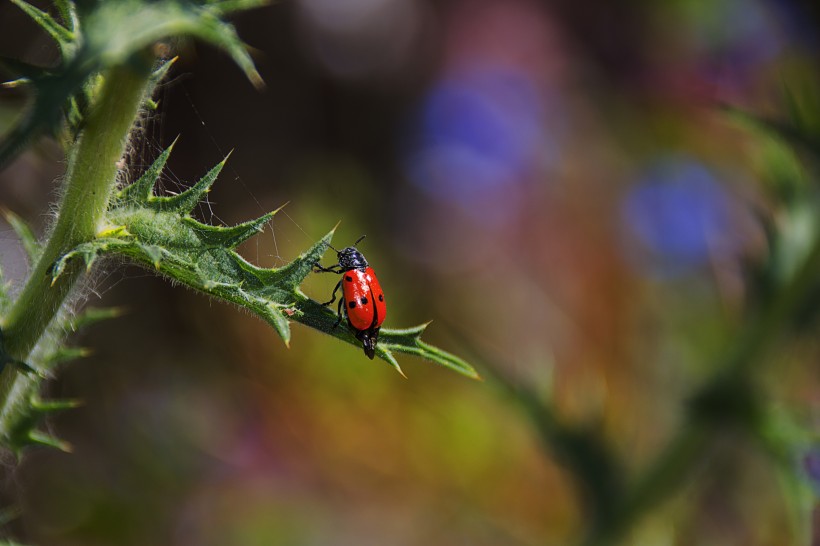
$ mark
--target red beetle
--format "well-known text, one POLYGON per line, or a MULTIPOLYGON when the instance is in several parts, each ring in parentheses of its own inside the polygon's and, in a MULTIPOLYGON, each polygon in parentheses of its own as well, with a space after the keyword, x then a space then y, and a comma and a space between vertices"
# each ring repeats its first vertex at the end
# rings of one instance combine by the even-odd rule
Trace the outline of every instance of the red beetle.
POLYGON ((364 237, 363 235, 351 246, 337 252, 338 264, 326 268, 315 263, 315 272, 330 272, 344 275, 333 290, 332 299, 321 305, 329 305, 335 301, 338 288, 342 288, 343 296, 338 305, 338 319, 334 328, 342 321, 342 309, 357 339, 362 342, 365 353, 370 359, 374 358, 380 327, 386 315, 386 305, 383 291, 373 270, 356 246, 364 237))

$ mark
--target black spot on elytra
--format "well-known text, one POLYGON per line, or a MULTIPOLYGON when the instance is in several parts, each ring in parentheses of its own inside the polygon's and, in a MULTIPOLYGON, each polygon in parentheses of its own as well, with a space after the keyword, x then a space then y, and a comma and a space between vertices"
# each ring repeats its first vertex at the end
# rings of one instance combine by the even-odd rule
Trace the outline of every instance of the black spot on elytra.
POLYGON ((352 276, 348 276, 350 275, 346 276, 345 275, 345 280, 348 282, 352 282, 353 280, 352 276))
POLYGON ((350 301, 348 304, 349 308, 351 308, 352 309, 356 307, 356 302, 354 301, 350 301))
POLYGON ((366 297, 362 297, 361 299, 360 297, 360 302, 362 305, 366 305, 368 302, 367 298, 366 297))
POLYGON ((383 302, 384 301, 384 297, 383 294, 379 294, 378 298, 380 302, 383 302))

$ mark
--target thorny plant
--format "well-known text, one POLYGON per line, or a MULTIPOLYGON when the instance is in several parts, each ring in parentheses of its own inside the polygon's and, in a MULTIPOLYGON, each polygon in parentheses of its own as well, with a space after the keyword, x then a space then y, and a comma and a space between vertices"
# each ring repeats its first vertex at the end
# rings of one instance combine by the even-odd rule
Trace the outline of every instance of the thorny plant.
MULTIPOLYGON (((256 87, 264 84, 232 26, 222 19, 225 14, 263 4, 258 0, 215 0, 196 2, 177 0, 74 3, 68 0, 54 0, 56 17, 21 0, 12 0, 54 40, 61 54, 58 66, 42 68, 3 58, 2 62, 20 77, 5 86, 28 86, 34 101, 0 145, 0 168, 37 136, 48 132, 60 140, 69 160, 55 222, 42 246, 22 220, 9 212, 6 219, 15 228, 32 262, 31 272, 18 296, 12 302, 6 282, 0 288, 0 446, 19 454, 27 445, 42 444, 66 448, 63 442, 37 429, 43 414, 73 406, 74 401, 43 401, 38 397, 43 379, 52 376, 57 365, 82 353, 65 345, 66 333, 116 313, 95 311, 71 313, 73 288, 103 259, 113 257, 138 263, 180 284, 249 310, 268 323, 289 344, 291 320, 353 344, 359 343, 347 327, 335 327, 335 313, 303 294, 299 287, 331 244, 332 230, 291 263, 277 269, 254 266, 234 251, 238 245, 262 231, 276 211, 231 227, 203 224, 190 214, 216 180, 225 162, 219 163, 188 189, 175 196, 157 196, 153 192, 174 145, 167 147, 137 181, 122 187, 120 174, 133 128, 143 110, 155 108, 151 93, 173 63, 155 56, 167 50, 163 41, 178 36, 194 36, 227 51, 256 87)), ((470 377, 478 377, 472 367, 464 361, 421 340, 426 325, 400 330, 383 329, 375 354, 401 372, 393 353, 405 353, 423 357, 470 377)))
MULTIPOLYGON (((86 2, 80 11, 71 0, 53 0, 57 18, 21 0, 12 0, 45 30, 59 47, 61 62, 44 70, 9 59, 0 60, 20 78, 5 85, 30 87, 34 103, 0 145, 0 169, 40 134, 53 134, 62 143, 69 161, 57 218, 42 246, 21 219, 8 212, 7 219, 17 232, 32 262, 32 271, 14 302, 5 283, 0 286, 0 446, 17 453, 33 443, 65 448, 65 444, 37 429, 44 414, 74 406, 74 401, 43 401, 38 396, 42 380, 52 375, 58 365, 83 353, 65 345, 66 333, 117 314, 114 310, 91 310, 71 314, 72 290, 102 258, 115 257, 136 262, 174 281, 247 309, 266 321, 288 342, 292 320, 356 345, 358 341, 346 328, 334 328, 335 314, 300 291, 299 286, 330 245, 332 231, 287 266, 275 269, 257 268, 235 253, 236 246, 259 232, 276 211, 233 227, 219 227, 195 221, 189 214, 219 176, 224 160, 179 196, 154 196, 154 188, 174 146, 167 148, 135 183, 120 187, 118 166, 128 147, 131 130, 141 110, 155 107, 150 94, 172 64, 154 56, 165 39, 192 35, 227 51, 255 86, 263 85, 243 45, 223 15, 262 4, 261 0, 148 1, 86 2)), ((689 397, 685 421, 651 466, 625 478, 625 464, 593 429, 563 423, 549 401, 494 371, 491 383, 510 390, 549 449, 573 476, 588 503, 587 544, 621 542, 646 514, 683 486, 721 436, 731 429, 758 440, 775 458, 786 477, 799 481, 794 453, 812 442, 800 431, 785 439, 779 415, 768 408, 756 371, 784 337, 809 333, 820 309, 820 202, 815 171, 820 160, 820 137, 795 107, 787 121, 764 120, 745 113, 734 112, 769 140, 781 167, 770 173, 773 210, 760 217, 768 238, 767 257, 749 265, 749 293, 754 295, 739 330, 715 360, 714 375, 689 397), (797 157, 805 157, 807 168, 798 167, 797 157)), ((472 378, 477 375, 468 363, 421 341, 424 325, 404 330, 382 330, 376 354, 396 368, 395 352, 419 355, 472 378)))

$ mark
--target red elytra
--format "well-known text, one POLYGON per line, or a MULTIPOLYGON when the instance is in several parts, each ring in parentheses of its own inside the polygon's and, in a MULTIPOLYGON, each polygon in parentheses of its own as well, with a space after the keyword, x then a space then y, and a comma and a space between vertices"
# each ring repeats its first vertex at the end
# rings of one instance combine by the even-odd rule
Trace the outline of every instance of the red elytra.
POLYGON ((380 327, 384 320, 386 313, 386 307, 383 291, 377 279, 373 268, 368 267, 363 271, 354 269, 344 272, 342 287, 346 313, 350 325, 357 330, 365 330, 380 327))

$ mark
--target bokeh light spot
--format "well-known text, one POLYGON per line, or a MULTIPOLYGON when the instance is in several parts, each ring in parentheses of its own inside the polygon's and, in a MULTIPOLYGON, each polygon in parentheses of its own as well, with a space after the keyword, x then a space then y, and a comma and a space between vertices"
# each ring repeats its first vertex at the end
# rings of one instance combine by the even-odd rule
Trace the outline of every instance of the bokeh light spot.
POLYGON ((545 108, 531 80, 525 74, 503 67, 485 66, 469 72, 451 75, 434 85, 422 104, 416 123, 413 143, 405 158, 406 170, 409 178, 416 186, 437 198, 467 203, 520 182, 550 148, 543 121, 545 108))
POLYGON ((622 220, 630 238, 638 243, 654 272, 671 274, 687 272, 708 262, 711 252, 718 247, 725 249, 725 245, 733 242, 726 239, 730 231, 730 197, 720 185, 710 170, 691 158, 677 157, 662 160, 649 168, 624 198, 621 209, 622 220))

